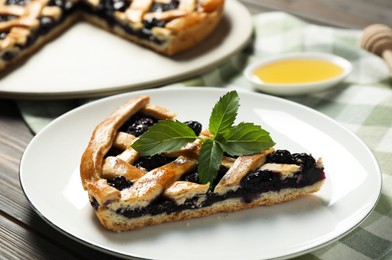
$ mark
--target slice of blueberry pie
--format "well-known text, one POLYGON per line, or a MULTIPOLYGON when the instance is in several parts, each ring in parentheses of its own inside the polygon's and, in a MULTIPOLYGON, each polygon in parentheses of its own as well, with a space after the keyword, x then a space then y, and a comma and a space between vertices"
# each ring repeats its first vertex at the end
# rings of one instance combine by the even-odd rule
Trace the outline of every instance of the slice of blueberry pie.
POLYGON ((145 226, 205 216, 220 212, 231 212, 263 205, 270 205, 292 200, 302 196, 319 190, 325 178, 324 169, 321 159, 316 160, 311 155, 303 153, 291 153, 285 150, 275 150, 269 134, 260 127, 250 123, 233 124, 236 113, 236 92, 230 92, 220 99, 213 109, 208 129, 202 130, 201 124, 195 121, 179 122, 174 113, 163 107, 150 104, 148 95, 131 99, 120 107, 96 127, 81 160, 80 170, 82 182, 97 216, 104 227, 114 231, 134 230, 145 226))
POLYGON ((190 48, 196 45, 212 32, 216 27, 221 19, 223 10, 224 0, 85 0, 83 16, 86 20, 90 22, 127 39, 152 49, 160 53, 171 55, 190 48))
POLYGON ((82 19, 138 44, 166 55, 171 55, 192 48, 209 35, 216 27, 221 19, 225 0, 0 0, 0 71, 7 69, 25 59, 76 22, 82 19))

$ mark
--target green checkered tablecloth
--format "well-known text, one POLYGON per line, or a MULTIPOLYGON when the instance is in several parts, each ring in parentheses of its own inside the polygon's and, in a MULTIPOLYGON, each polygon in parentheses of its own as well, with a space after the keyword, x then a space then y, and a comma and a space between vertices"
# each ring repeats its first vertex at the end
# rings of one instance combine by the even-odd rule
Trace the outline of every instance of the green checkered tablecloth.
MULTIPOLYGON (((379 58, 358 48, 361 32, 356 30, 346 30, 320 26, 307 23, 297 18, 281 12, 272 12, 254 16, 255 35, 251 43, 243 52, 236 55, 220 67, 207 73, 177 84, 184 86, 209 86, 224 87, 230 89, 246 89, 250 91, 256 91, 245 79, 242 74, 244 67, 252 61, 282 53, 315 51, 320 52, 334 53, 351 61, 355 67, 348 79, 337 87, 330 90, 309 95, 301 95, 288 98, 293 101, 308 106, 329 116, 345 126, 361 138, 373 152, 381 167, 383 175, 383 187, 380 199, 374 210, 364 222, 350 233, 339 240, 322 248, 302 256, 298 259, 392 259, 392 84, 391 75, 385 63, 379 58)), ((75 100, 71 101, 47 101, 43 102, 31 101, 18 101, 21 113, 33 131, 37 132, 49 122, 63 113, 87 101, 85 100, 75 100)))

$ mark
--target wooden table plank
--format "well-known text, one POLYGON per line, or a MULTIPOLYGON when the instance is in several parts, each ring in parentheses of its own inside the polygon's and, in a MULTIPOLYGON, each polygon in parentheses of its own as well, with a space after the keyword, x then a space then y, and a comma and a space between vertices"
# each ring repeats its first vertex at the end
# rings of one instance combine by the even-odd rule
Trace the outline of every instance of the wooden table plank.
POLYGON ((90 259, 103 258, 109 260, 118 258, 86 246, 64 235, 44 222, 38 215, 33 212, 29 212, 30 220, 25 223, 8 218, 7 216, 1 215, 0 220, 0 241, 2 241, 0 249, 0 259, 90 259))
POLYGON ((0 237, 2 244, 0 254, 0 258, 5 259, 43 259, 47 254, 46 252, 54 256, 56 252, 59 253, 58 249, 53 247, 46 241, 38 236, 34 235, 30 230, 25 228, 25 226, 21 226, 18 222, 12 221, 4 217, 0 217, 0 237))
POLYGON ((21 189, 19 181, 19 167, 20 159, 25 149, 33 136, 24 122, 21 118, 16 106, 13 101, 2 99, 0 102, 0 169, 1 176, 0 181, 0 197, 1 195, 0 206, 1 212, 6 212, 9 216, 19 220, 25 219, 31 214, 29 205, 21 189))
POLYGON ((0 241, 5 241, 0 244, 0 259, 87 259, 105 256, 105 259, 118 259, 86 246, 64 235, 56 230, 39 217, 33 210, 23 193, 19 180, 19 167, 20 159, 26 147, 33 137, 33 135, 22 119, 14 102, 10 100, 0 99, 0 199, 0 241))

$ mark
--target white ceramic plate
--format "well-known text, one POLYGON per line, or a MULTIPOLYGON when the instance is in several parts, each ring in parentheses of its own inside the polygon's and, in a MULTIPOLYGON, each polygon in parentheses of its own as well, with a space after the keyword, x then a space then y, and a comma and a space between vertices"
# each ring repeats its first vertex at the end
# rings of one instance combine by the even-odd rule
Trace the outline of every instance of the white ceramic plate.
POLYGON ((284 96, 297 95, 311 93, 325 90, 338 85, 341 82, 352 72, 352 64, 347 60, 339 56, 327 53, 307 52, 303 52, 301 53, 291 53, 279 55, 257 61, 249 65, 244 71, 244 76, 258 89, 266 93, 284 96), (308 83, 272 83, 264 82, 253 74, 256 69, 276 62, 290 60, 295 60, 298 59, 309 59, 327 61, 339 66, 343 69, 342 73, 335 77, 325 80, 316 81, 308 83))
POLYGON ((316 157, 323 156, 327 178, 325 184, 319 192, 295 201, 268 207, 263 207, 227 214, 219 214, 208 217, 153 226, 130 232, 116 233, 104 230, 98 222, 88 201, 86 192, 82 189, 78 169, 81 156, 88 142, 93 128, 118 106, 130 98, 142 94, 151 96, 151 103, 163 105, 176 112, 179 120, 198 120, 206 126, 212 107, 227 90, 212 88, 168 88, 164 89, 145 90, 114 96, 99 100, 76 109, 60 117, 39 133, 28 146, 21 160, 20 177, 22 187, 32 206, 42 218, 62 232, 79 241, 94 248, 118 255, 152 259, 255 259, 292 257, 315 249, 344 235, 358 225, 371 211, 377 202, 381 188, 381 174, 378 164, 369 149, 353 134, 331 119, 311 109, 286 100, 262 94, 247 92, 240 92, 240 106, 238 120, 253 122, 261 125, 270 132, 277 144, 275 148, 286 148, 293 152, 310 152, 316 157))
POLYGON ((78 23, 38 52, 20 67, 0 80, 0 96, 18 98, 65 98, 86 97, 106 95, 166 84, 202 73, 220 64, 233 54, 243 49, 249 40, 252 33, 253 25, 250 13, 244 6, 235 0, 228 0, 225 5, 224 16, 222 21, 215 32, 197 47, 187 52, 168 58, 136 45, 86 23, 82 22, 78 23))

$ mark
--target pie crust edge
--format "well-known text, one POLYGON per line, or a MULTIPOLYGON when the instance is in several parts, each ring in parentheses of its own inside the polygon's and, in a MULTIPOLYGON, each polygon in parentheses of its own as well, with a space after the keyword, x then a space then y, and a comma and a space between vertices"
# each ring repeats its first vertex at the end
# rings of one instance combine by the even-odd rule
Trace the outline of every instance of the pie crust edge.
POLYGON ((182 210, 184 211, 167 214, 165 213, 157 215, 148 215, 131 219, 123 216, 113 211, 101 207, 95 212, 101 224, 107 229, 118 232, 134 230, 144 227, 163 223, 179 221, 208 216, 217 213, 227 213, 234 212, 246 209, 255 208, 259 206, 268 206, 293 200, 315 192, 319 191, 325 180, 322 180, 310 186, 298 189, 285 189, 278 191, 280 192, 273 191, 262 193, 258 199, 256 199, 249 203, 245 203, 239 198, 228 199, 224 201, 215 203, 211 206, 198 209, 182 210))

